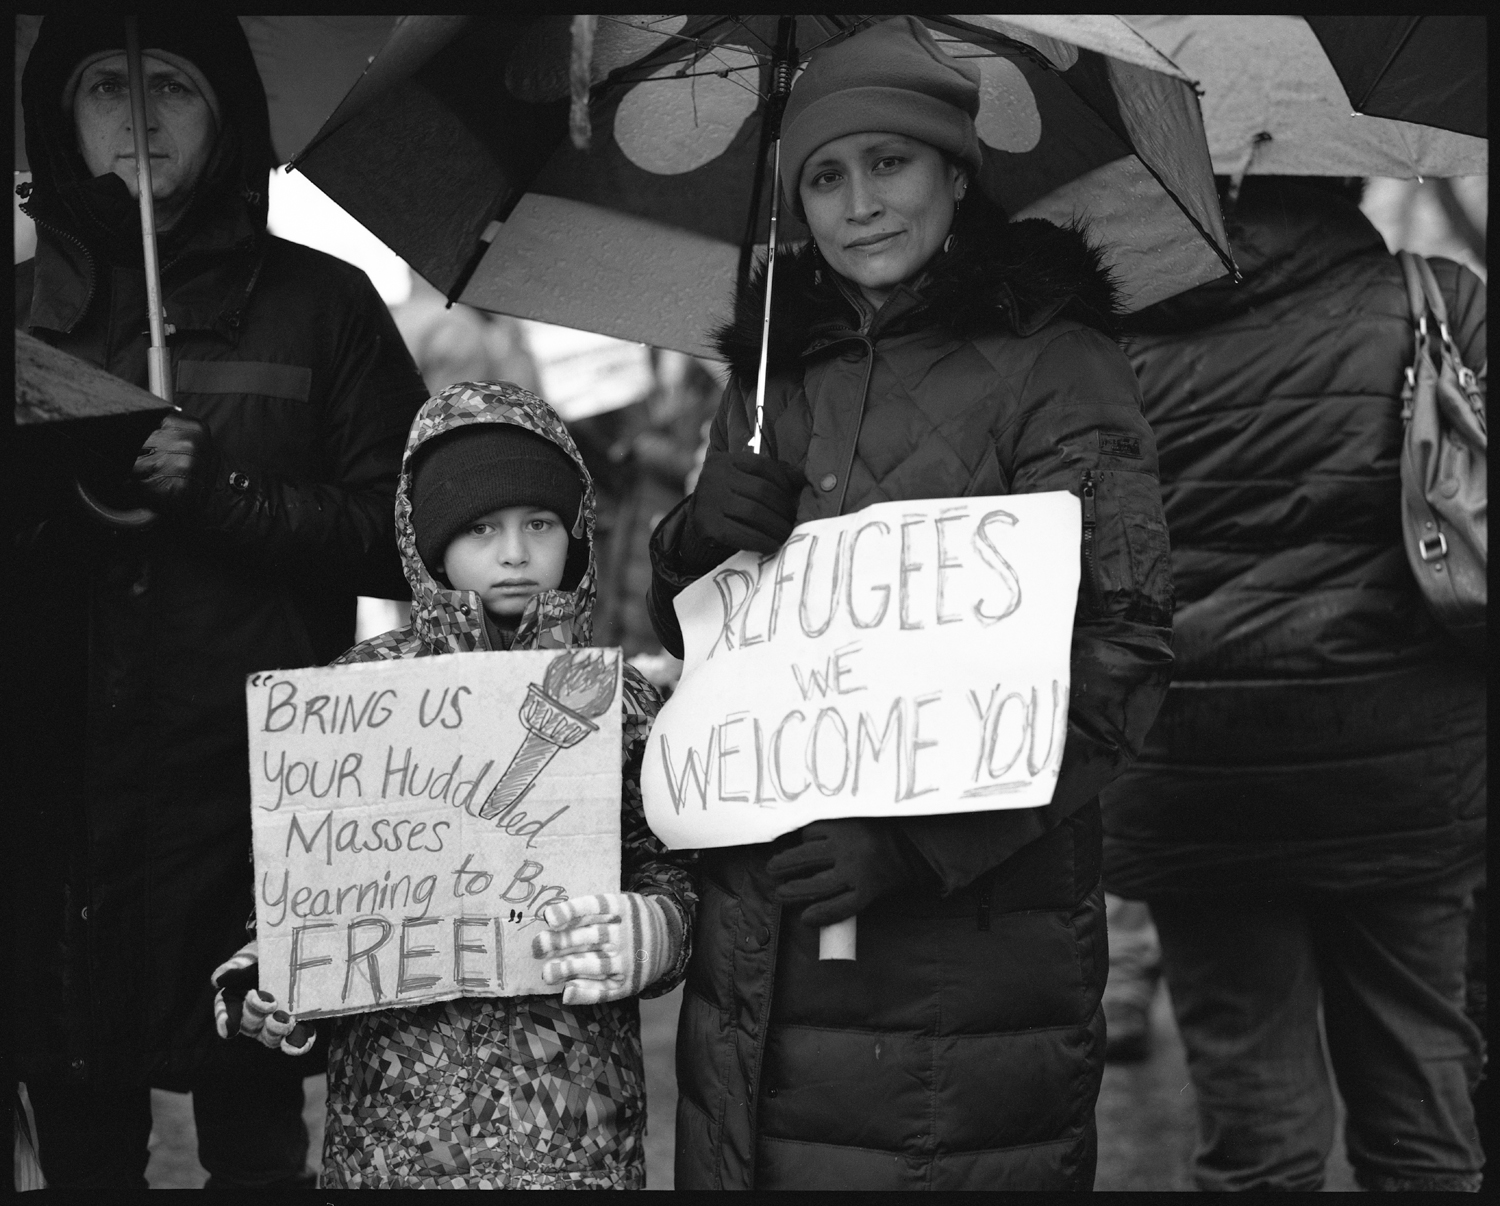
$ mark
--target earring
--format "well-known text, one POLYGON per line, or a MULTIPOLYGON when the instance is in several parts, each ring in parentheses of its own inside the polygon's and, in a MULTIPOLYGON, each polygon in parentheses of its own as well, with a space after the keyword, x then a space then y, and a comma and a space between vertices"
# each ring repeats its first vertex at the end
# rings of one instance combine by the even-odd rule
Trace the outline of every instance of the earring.
POLYGON ((811 247, 814 266, 814 282, 816 286, 821 286, 823 282, 822 273, 822 261, 819 249, 815 240, 810 240, 811 247))
MULTIPOLYGON (((950 232, 945 239, 941 250, 946 254, 950 252, 955 241, 956 232, 950 228, 950 232)), ((961 194, 955 199, 952 222, 956 224, 964 194, 961 194)))

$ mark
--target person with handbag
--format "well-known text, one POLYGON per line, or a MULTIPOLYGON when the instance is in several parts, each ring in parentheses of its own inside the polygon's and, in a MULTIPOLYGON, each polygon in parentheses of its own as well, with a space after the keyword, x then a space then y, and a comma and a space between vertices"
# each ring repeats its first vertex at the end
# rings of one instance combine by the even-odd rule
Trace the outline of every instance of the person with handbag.
MULTIPOLYGON (((1347 1109, 1345 1143, 1357 1181, 1368 1190, 1478 1189, 1483 1157, 1469 1096, 1481 1070, 1482 1036, 1464 1009, 1469 912, 1486 863, 1486 688, 1483 658, 1429 606, 1403 540, 1403 394, 1430 408, 1442 342, 1473 376, 1447 369, 1482 441, 1486 319, 1485 285, 1469 270, 1441 259, 1429 264, 1446 322, 1428 319, 1424 369, 1404 269, 1359 208, 1360 181, 1250 176, 1234 201, 1224 185, 1227 227, 1244 282, 1215 281, 1134 315, 1130 352, 1159 449, 1175 581, 1174 680, 1139 760, 1103 792, 1106 889, 1150 905, 1198 1102, 1197 1184, 1203 1190, 1319 1188, 1335 1136, 1332 1073, 1347 1109)), ((1434 497, 1459 461, 1482 475, 1484 448, 1463 446, 1462 423, 1448 430, 1447 468, 1431 467, 1434 497)), ((1479 499, 1477 538, 1483 551, 1483 475, 1453 489, 1479 499)), ((1456 527, 1444 547, 1459 555, 1456 527)))

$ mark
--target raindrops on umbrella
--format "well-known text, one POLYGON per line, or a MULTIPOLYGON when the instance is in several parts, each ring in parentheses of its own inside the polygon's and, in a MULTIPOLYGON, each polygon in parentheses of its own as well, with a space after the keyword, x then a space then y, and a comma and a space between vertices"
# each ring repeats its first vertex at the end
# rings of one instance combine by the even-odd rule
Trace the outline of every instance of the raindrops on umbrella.
POLYGON ((669 63, 632 88, 619 103, 614 120, 614 138, 623 153, 639 168, 660 175, 676 175, 696 169, 721 155, 758 108, 760 98, 752 83, 758 79, 759 58, 746 50, 724 45, 685 68, 681 63, 669 63))
MULTIPOLYGON (((506 59, 504 77, 506 89, 517 99, 530 104, 542 104, 568 97, 570 88, 568 67, 572 36, 569 16, 538 18, 515 42, 506 59)), ((591 85, 601 83, 610 73, 658 49, 686 24, 686 15, 667 16, 601 16, 594 33, 589 75, 591 85)))
POLYGON ((994 149, 1014 153, 1029 152, 1039 144, 1042 132, 1041 119, 1034 93, 1019 67, 1007 58, 989 56, 979 59, 980 80, 980 107, 975 123, 980 139, 994 149))

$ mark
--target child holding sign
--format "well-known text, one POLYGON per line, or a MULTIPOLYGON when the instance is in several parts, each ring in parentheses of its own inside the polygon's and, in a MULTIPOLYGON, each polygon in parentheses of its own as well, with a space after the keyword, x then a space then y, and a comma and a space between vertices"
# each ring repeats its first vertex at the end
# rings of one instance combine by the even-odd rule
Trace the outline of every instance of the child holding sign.
MULTIPOLYGON (((650 684, 626 664, 623 683, 622 891, 548 904, 533 949, 547 983, 563 985, 561 997, 464 998, 331 1019, 328 1111, 322 1184, 342 1188, 644 1188, 645 1103, 637 994, 661 995, 682 980, 696 901, 685 857, 667 854, 645 825, 638 778, 647 732, 661 701, 650 684)), ((592 482, 562 422, 541 399, 513 385, 460 383, 428 400, 413 423, 397 493, 395 526, 414 600, 411 624, 353 647, 339 662, 365 662, 487 650, 559 649, 589 644, 594 595, 592 482)), ((233 990, 254 974, 252 949, 217 971, 221 1035, 237 1030, 293 1054, 310 1047, 308 1029, 254 988, 233 990)))

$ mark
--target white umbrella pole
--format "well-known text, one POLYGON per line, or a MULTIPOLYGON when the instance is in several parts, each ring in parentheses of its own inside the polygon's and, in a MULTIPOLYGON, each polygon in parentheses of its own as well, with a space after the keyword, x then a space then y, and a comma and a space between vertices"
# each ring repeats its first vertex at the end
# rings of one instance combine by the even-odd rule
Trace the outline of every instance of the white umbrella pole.
POLYGON ((761 453, 765 393, 767 374, 774 276, 777 248, 777 231, 781 197, 780 176, 781 140, 778 133, 774 146, 774 152, 767 266, 766 273, 762 341, 758 370, 756 397, 755 427, 748 445, 751 452, 757 454, 761 453))
POLYGON ((173 396, 169 352, 166 343, 149 147, 149 134, 138 18, 126 17, 126 52, 139 199, 151 344, 148 353, 148 376, 150 392, 170 404, 173 396))
MULTIPOLYGON (((781 179, 780 175, 781 143, 779 127, 781 110, 790 91, 795 55, 791 48, 792 27, 784 22, 779 39, 781 49, 773 86, 775 97, 772 112, 778 127, 774 144, 771 199, 762 337, 756 388, 755 426, 748 445, 751 453, 761 453, 775 266, 778 240, 777 233, 781 199, 781 179)), ((855 960, 857 918, 851 918, 819 929, 819 960, 855 960)))

